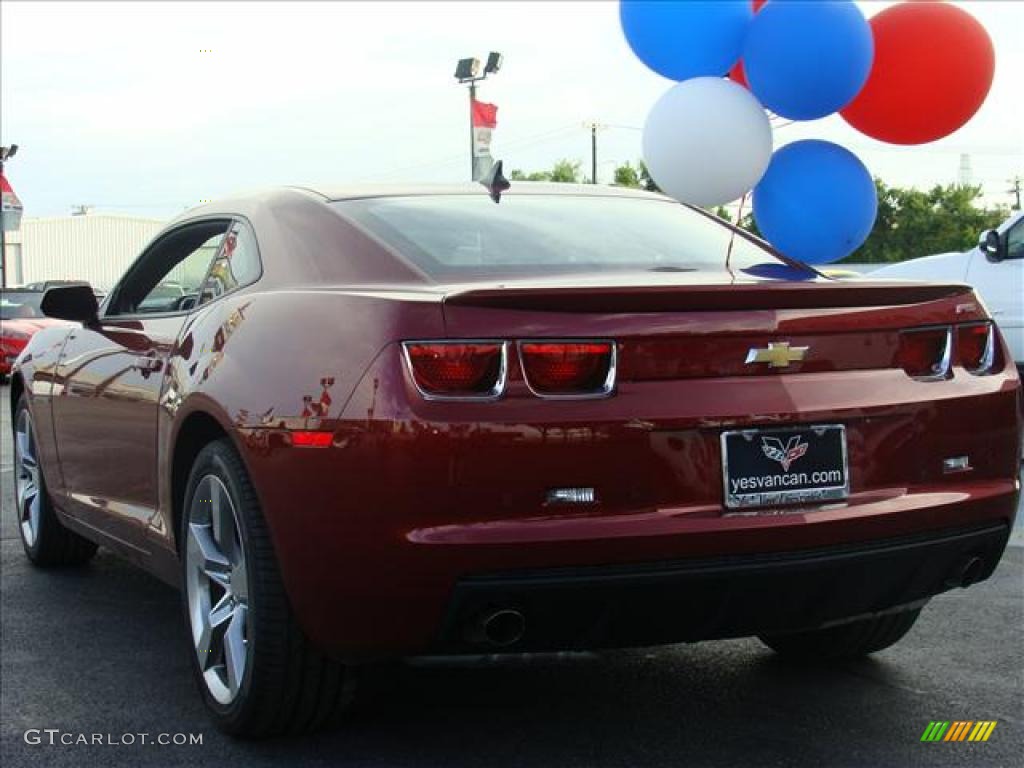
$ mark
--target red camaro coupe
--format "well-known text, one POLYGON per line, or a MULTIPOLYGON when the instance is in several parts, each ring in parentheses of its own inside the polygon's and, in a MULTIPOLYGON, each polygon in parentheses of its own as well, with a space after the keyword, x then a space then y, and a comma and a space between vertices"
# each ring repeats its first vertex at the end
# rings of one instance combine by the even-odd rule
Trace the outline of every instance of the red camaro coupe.
POLYGON ((982 302, 964 285, 830 280, 719 220, 656 195, 592 186, 518 184, 495 203, 479 187, 327 190, 287 189, 205 205, 178 218, 144 250, 100 308, 87 286, 52 287, 42 301, 43 312, 78 324, 37 332, 19 358, 11 379, 18 509, 25 550, 37 565, 84 563, 101 543, 182 589, 191 658, 203 697, 220 727, 237 734, 296 732, 318 726, 347 699, 352 664, 387 656, 630 646, 756 635, 782 655, 841 658, 885 649, 906 633, 932 595, 988 578, 1004 550, 1017 506, 1021 419, 1018 375, 982 302))

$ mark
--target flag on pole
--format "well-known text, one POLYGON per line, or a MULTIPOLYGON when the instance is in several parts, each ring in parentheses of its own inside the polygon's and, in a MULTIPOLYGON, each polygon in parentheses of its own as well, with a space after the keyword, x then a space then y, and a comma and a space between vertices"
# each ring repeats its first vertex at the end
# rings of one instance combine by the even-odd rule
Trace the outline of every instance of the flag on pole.
POLYGON ((21 202, 14 192, 12 188, 4 175, 0 172, 0 200, 2 200, 3 228, 6 231, 14 231, 19 229, 22 216, 23 208, 21 202))
POLYGON ((477 181, 484 177, 490 170, 493 164, 493 159, 490 152, 492 132, 497 123, 497 105, 474 100, 471 101, 473 136, 473 149, 474 169, 473 180, 477 181))

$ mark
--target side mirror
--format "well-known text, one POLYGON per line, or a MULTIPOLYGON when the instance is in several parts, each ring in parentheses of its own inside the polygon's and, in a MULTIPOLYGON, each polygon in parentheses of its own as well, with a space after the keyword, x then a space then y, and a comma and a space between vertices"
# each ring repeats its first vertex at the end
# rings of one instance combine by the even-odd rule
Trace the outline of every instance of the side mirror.
POLYGON ((51 287, 45 291, 40 306, 41 311, 48 317, 78 322, 88 326, 98 322, 98 312, 99 306, 91 286, 86 283, 81 284, 51 287))
POLYGON ((1002 248, 1002 242, 999 233, 995 230, 986 230, 980 235, 978 247, 987 257, 990 261, 999 261, 1003 259, 1002 248))

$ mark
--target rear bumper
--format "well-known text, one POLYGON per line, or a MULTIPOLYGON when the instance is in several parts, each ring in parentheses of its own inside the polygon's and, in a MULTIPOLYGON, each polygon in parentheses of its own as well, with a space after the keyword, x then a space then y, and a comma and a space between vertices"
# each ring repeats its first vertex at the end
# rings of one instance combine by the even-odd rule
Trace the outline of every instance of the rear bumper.
POLYGON ((524 633, 508 650, 521 651, 623 647, 733 637, 807 629, 912 605, 946 590, 976 582, 991 575, 1007 543, 1009 526, 997 524, 920 536, 906 537, 857 546, 835 547, 799 552, 738 556, 642 565, 516 571, 466 577, 457 583, 435 650, 439 652, 481 652, 487 643, 477 630, 481 617, 495 610, 516 610, 523 616, 524 633))
MULTIPOLYGON (((1013 523, 1019 494, 1020 406, 1015 372, 985 377, 963 374, 932 387, 895 371, 878 371, 623 384, 613 399, 545 402, 520 391, 493 403, 423 403, 410 389, 397 354, 380 357, 348 401, 341 420, 324 425, 334 431, 333 445, 321 450, 295 449, 271 429, 242 433, 242 450, 267 515, 287 592, 304 631, 319 646, 349 659, 463 649, 459 623, 493 597, 463 598, 469 587, 496 574, 547 574, 553 569, 623 568, 647 572, 646 563, 768 562, 757 558, 796 558, 834 546, 871 550, 877 543, 1013 523), (720 433, 737 427, 835 423, 846 425, 852 492, 847 500, 735 514, 724 509, 720 433), (594 487, 600 502, 587 507, 547 505, 548 488, 594 487), (947 475, 943 461, 967 455, 971 470, 947 475)), ((619 644, 740 634, 829 621, 913 602, 940 590, 958 551, 916 591, 901 586, 918 565, 890 569, 866 587, 863 567, 811 575, 803 586, 783 580, 767 594, 792 592, 807 610, 785 609, 775 625, 753 611, 759 605, 738 603, 737 617, 699 618, 715 612, 732 613, 732 603, 718 599, 722 587, 731 598, 759 584, 734 579, 694 595, 693 625, 640 631, 643 617, 681 610, 660 608, 659 593, 672 590, 655 584, 643 600, 631 591, 627 601, 654 607, 640 612, 635 637, 591 637, 589 621, 617 601, 600 598, 572 627, 541 632, 537 645, 567 643, 619 644), (871 598, 866 609, 855 600, 861 590, 871 598), (821 584, 834 583, 835 600, 821 584)), ((587 605, 590 587, 583 585, 565 603, 587 605)), ((571 613, 554 597, 550 613, 571 613)), ((775 611, 777 598, 765 601, 761 610, 775 611)))

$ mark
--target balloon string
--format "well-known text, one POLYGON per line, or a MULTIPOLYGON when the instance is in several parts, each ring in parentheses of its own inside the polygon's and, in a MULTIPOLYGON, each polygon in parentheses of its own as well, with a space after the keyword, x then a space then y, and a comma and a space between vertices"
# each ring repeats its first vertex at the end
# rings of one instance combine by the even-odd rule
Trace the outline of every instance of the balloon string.
MULTIPOLYGON (((736 229, 733 229, 728 246, 725 267, 726 271, 731 271, 731 255, 737 231, 736 229)), ((737 213, 736 227, 741 226, 743 211, 749 192, 743 195, 740 201, 737 213)))

